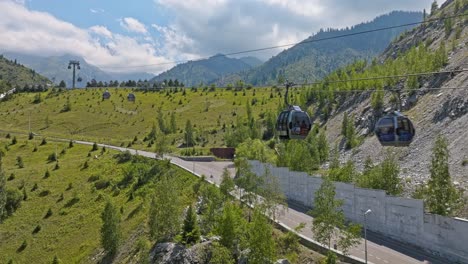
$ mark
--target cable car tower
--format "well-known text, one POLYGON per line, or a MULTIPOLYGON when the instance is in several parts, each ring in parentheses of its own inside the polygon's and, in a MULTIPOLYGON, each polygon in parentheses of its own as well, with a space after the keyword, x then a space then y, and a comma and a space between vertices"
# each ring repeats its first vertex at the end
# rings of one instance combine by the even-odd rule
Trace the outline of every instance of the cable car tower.
POLYGON ((73 66, 73 72, 72 87, 74 90, 75 86, 75 69, 81 70, 80 69, 80 62, 76 60, 70 60, 69 62, 68 69, 71 69, 73 66))

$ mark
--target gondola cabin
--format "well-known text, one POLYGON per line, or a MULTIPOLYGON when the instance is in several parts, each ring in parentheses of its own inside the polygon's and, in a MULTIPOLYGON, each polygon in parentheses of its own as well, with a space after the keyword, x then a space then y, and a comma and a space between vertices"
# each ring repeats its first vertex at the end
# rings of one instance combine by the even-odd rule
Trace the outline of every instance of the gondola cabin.
POLYGON ((136 98, 134 94, 133 93, 129 93, 127 97, 127 100, 130 102, 135 102, 136 98))
POLYGON ((413 139, 415 135, 415 129, 410 119, 407 117, 396 111, 394 113, 388 114, 383 117, 379 119, 375 127, 375 133, 379 141, 382 146, 391 146, 400 147, 409 146, 413 139))
POLYGON ((277 121, 276 128, 278 134, 281 139, 305 139, 309 133, 311 129, 311 123, 309 115, 298 106, 290 106, 288 110, 282 111, 278 117, 277 121))
POLYGON ((102 99, 105 100, 110 99, 111 95, 109 91, 105 91, 102 95, 102 99))

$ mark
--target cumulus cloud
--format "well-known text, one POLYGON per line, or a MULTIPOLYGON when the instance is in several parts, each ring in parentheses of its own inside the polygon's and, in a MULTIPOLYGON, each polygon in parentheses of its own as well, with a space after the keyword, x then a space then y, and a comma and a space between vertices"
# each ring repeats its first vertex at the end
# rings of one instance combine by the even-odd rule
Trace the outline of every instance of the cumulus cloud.
POLYGON ((89 30, 94 33, 104 37, 111 38, 113 37, 112 31, 111 33, 107 28, 108 27, 102 26, 97 25, 95 26, 91 26, 89 30))
POLYGON ((0 47, 0 51, 25 53, 29 54, 47 56, 70 54, 83 57, 88 63, 99 66, 104 69, 116 71, 145 71, 157 73, 167 69, 170 65, 160 65, 172 61, 167 58, 159 55, 152 44, 119 34, 114 34, 105 27, 101 26, 94 26, 88 29, 81 29, 70 23, 62 21, 49 14, 44 12, 32 11, 23 6, 10 1, 0 1, 0 47), (150 64, 157 64, 149 67, 132 67, 150 64), (94 35, 98 35, 105 38, 99 38, 94 35))
MULTIPOLYGON (((187 0, 183 1, 175 0, 154 0, 158 7, 165 10, 169 10, 174 15, 169 27, 177 33, 192 41, 191 46, 183 46, 181 52, 197 53, 203 56, 209 56, 219 52, 226 53, 293 43, 298 42, 312 35, 320 29, 329 27, 340 28, 371 20, 377 16, 396 10, 413 10, 420 11, 430 6, 432 0, 417 0, 413 1, 401 0, 390 1, 386 0, 358 0, 354 1, 342 0, 332 0, 328 1, 310 0, 306 1, 296 0, 187 0)), ((266 58, 275 54, 280 50, 271 50, 262 53, 258 52, 251 55, 266 58)))
POLYGON ((148 33, 148 32, 145 25, 136 19, 131 17, 126 17, 120 20, 120 25, 127 30, 131 32, 146 34, 148 33))

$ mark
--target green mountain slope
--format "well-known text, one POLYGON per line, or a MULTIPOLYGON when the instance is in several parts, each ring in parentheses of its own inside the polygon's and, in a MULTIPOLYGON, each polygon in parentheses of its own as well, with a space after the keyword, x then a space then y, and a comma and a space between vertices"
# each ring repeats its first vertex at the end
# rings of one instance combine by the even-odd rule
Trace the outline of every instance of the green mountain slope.
POLYGON ((12 53, 6 53, 5 56, 10 59, 15 60, 31 68, 52 80, 57 84, 62 80, 66 81, 67 87, 72 87, 72 71, 68 68, 69 60, 79 60, 81 70, 77 70, 76 78, 81 77, 82 81, 80 82, 76 82, 76 87, 85 87, 87 82, 89 82, 93 79, 104 82, 114 81, 141 80, 152 78, 154 75, 147 73, 112 73, 104 71, 97 67, 87 63, 83 58, 71 55, 67 55, 46 57, 35 56, 26 54, 12 53))
POLYGON ((14 60, 10 60, 6 59, 3 55, 0 55, 0 94, 4 90, 10 87, 23 87, 26 85, 30 86, 35 85, 45 85, 50 82, 46 77, 42 76, 35 71, 24 66, 20 64, 14 60))
POLYGON ((310 82, 321 78, 336 69, 359 59, 370 59, 376 56, 385 49, 392 40, 403 32, 412 28, 410 26, 375 32, 343 38, 333 39, 308 43, 307 42, 336 37, 337 36, 392 26, 422 21, 422 13, 418 12, 410 12, 396 11, 376 18, 372 21, 356 25, 350 28, 340 29, 332 29, 322 30, 313 36, 307 38, 304 42, 282 52, 272 58, 260 66, 249 71, 224 78, 217 83, 223 85, 230 83, 234 83, 239 79, 255 85, 276 84, 279 76, 298 82, 310 82))
POLYGON ((160 82, 160 81, 172 79, 173 80, 177 79, 187 86, 199 85, 200 83, 207 84, 211 83, 225 75, 247 70, 251 69, 253 64, 258 64, 258 59, 245 58, 241 59, 230 58, 221 54, 219 54, 207 59, 196 61, 191 61, 176 66, 152 79, 152 81, 160 82))

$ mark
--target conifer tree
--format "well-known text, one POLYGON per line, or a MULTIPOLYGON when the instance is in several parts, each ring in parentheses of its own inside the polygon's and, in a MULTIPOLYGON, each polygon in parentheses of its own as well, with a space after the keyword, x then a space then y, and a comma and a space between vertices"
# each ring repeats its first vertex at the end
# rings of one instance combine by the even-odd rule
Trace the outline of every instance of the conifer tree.
POLYGON ((235 204, 231 202, 226 202, 222 214, 219 218, 216 226, 215 233, 221 237, 220 242, 224 247, 228 248, 232 252, 241 241, 242 234, 245 229, 245 220, 242 215, 242 210, 235 204))
POLYGON ((193 146, 195 145, 195 141, 193 127, 190 120, 187 120, 185 128, 184 139, 186 146, 193 146))
POLYGON ((346 111, 343 116, 342 125, 342 127, 341 134, 346 137, 347 133, 348 121, 348 114, 346 111))
POLYGON ((335 199, 335 187, 329 178, 325 177, 319 189, 315 194, 314 204, 314 208, 311 213, 314 217, 313 222, 312 231, 316 240, 326 245, 327 245, 330 250, 332 238, 337 238, 343 252, 347 252, 349 248, 355 245, 359 242, 359 233, 360 229, 358 225, 351 224, 347 228, 344 223, 345 219, 344 214, 341 208, 343 204, 343 200, 335 199), (341 233, 338 229, 342 229, 341 233))
POLYGON ((248 258, 248 262, 253 264, 257 264, 272 263, 275 257, 275 242, 272 235, 273 233, 273 228, 268 222, 267 218, 257 210, 255 210, 253 215, 253 219, 250 224, 248 240, 248 244, 250 251, 248 258))
POLYGON ((156 183, 155 188, 156 192, 155 192, 151 202, 148 222, 150 231, 150 236, 155 240, 159 242, 169 240, 180 231, 180 227, 182 210, 180 194, 177 187, 178 185, 174 177, 171 177, 171 172, 169 172, 161 176, 160 180, 156 183))
POLYGON ((232 180, 230 173, 227 168, 224 168, 222 176, 222 180, 220 186, 220 190, 223 195, 225 200, 230 196, 230 193, 233 189, 234 191, 235 185, 233 178, 232 180))
POLYGON ((449 155, 447 141, 444 137, 439 135, 436 140, 433 149, 430 173, 430 178, 428 185, 426 196, 426 200, 427 206, 432 213, 443 215, 453 215, 461 205, 461 193, 454 187, 450 176, 448 163, 449 155))
POLYGON ((329 145, 324 130, 321 130, 318 136, 317 141, 317 146, 319 154, 320 162, 322 163, 329 159, 329 145))
POLYGON ((121 240, 120 221, 118 211, 114 205, 109 201, 106 205, 103 212, 102 211, 101 217, 103 224, 101 228, 101 244, 110 256, 114 256, 117 252, 121 240))
POLYGON ((190 245, 198 242, 200 238, 200 228, 197 221, 197 216, 194 210, 193 209, 192 205, 190 205, 187 211, 185 220, 184 221, 183 231, 182 235, 182 239, 184 243, 190 245))

